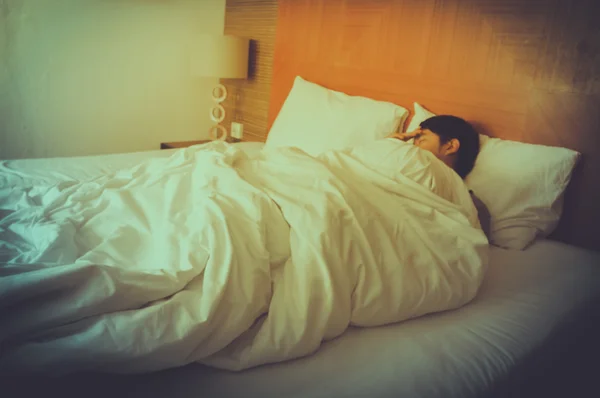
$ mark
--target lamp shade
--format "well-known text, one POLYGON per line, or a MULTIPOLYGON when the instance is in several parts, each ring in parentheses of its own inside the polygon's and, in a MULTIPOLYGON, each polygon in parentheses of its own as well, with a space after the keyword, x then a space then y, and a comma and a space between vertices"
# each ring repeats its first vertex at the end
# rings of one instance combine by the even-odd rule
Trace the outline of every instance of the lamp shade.
POLYGON ((198 76, 224 78, 246 78, 248 73, 249 39, 225 35, 203 35, 198 38, 192 58, 191 66, 193 75, 198 76))

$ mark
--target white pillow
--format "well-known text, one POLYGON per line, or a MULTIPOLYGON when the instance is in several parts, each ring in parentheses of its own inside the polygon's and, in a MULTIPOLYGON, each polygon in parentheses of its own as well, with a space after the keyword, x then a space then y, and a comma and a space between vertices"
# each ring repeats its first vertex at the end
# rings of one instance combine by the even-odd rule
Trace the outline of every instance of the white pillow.
MULTIPOLYGON (((480 135, 480 151, 474 169, 466 178, 467 185, 483 202, 487 207, 491 216, 490 239, 492 244, 505 248, 522 250, 534 241, 537 236, 545 237, 554 231, 562 213, 564 192, 570 180, 572 172, 580 157, 578 152, 565 148, 528 144, 480 135)), ((417 126, 423 121, 435 115, 415 102, 415 114, 408 127, 417 126)))
POLYGON ((414 105, 414 114, 405 132, 411 132, 417 129, 421 123, 427 119, 436 115, 426 109, 419 104, 415 102, 414 105))
POLYGON ((327 89, 314 83, 309 82, 297 75, 292 88, 267 137, 266 146, 284 146, 297 147, 314 156, 331 149, 341 149, 352 146, 364 144, 377 139, 383 138, 397 131, 399 126, 403 125, 409 111, 393 103, 378 101, 363 97, 353 96, 327 89))

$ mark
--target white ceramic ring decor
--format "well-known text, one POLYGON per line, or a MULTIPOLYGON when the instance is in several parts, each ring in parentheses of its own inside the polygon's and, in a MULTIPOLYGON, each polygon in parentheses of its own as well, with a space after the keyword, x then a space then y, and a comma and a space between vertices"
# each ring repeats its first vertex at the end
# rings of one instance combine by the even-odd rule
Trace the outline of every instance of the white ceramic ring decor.
POLYGON ((211 108, 210 113, 210 117, 213 122, 218 123, 222 122, 225 118, 225 110, 223 106, 219 104, 211 108))
POLYGON ((218 84, 213 88, 212 93, 212 98, 215 102, 220 103, 224 101, 227 97, 227 92, 226 87, 222 84, 218 84))
POLYGON ((216 140, 225 141, 228 135, 228 133, 226 129, 221 125, 213 125, 209 130, 209 135, 212 141, 216 140))

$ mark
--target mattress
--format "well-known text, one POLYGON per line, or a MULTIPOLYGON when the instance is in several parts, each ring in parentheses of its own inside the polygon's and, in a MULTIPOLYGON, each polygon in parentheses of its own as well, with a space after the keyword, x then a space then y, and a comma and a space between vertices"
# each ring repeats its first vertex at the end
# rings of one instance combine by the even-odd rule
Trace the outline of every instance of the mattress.
MULTIPOLYGON (((600 254, 548 240, 540 240, 524 251, 511 251, 492 247, 489 268, 479 294, 471 303, 457 310, 427 316, 397 324, 375 328, 351 328, 339 338, 325 343, 315 354, 304 358, 235 373, 194 365, 151 374, 131 376, 109 375, 79 375, 41 383, 16 382, 19 396, 28 396, 27 390, 42 388, 47 392, 54 388, 65 396, 94 392, 116 396, 141 397, 368 397, 452 397, 513 396, 528 381, 550 384, 543 367, 559 359, 559 371, 575 368, 580 375, 590 369, 589 365, 561 354, 582 350, 597 356, 596 346, 588 346, 584 331, 596 336, 594 327, 600 310, 600 254)), ((151 156, 168 156, 169 150, 134 154, 109 155, 81 158, 28 160, 3 162, 0 166, 10 173, 11 182, 66 178, 80 179, 132 165, 151 156)), ((260 150, 260 144, 248 147, 249 153, 260 150)), ((538 384, 530 393, 540 392, 538 384)))
MULTIPOLYGON (((506 392, 522 387, 515 378, 514 372, 548 357, 548 352, 575 343, 570 333, 559 342, 557 332, 564 326, 573 325, 577 331, 593 311, 600 312, 596 302, 600 297, 600 256, 595 253, 548 240, 540 240, 523 252, 492 248, 491 263, 482 289, 475 300, 461 309, 424 317, 398 324, 375 328, 352 328, 339 338, 325 343, 315 355, 292 361, 261 367, 238 373, 229 372, 193 365, 149 375, 129 376, 88 376, 85 385, 101 387, 132 397, 299 397, 442 397, 521 396, 506 392)), ((568 363, 569 368, 577 367, 578 363, 568 363)))
POLYGON ((19 396, 36 395, 41 391, 79 397, 84 391, 117 397, 247 397, 298 397, 424 397, 460 397, 583 396, 572 392, 589 391, 579 383, 597 373, 596 357, 600 352, 596 341, 600 311, 600 254, 548 240, 540 240, 523 252, 492 248, 490 266, 483 285, 476 299, 461 309, 427 316, 393 325, 375 328, 351 328, 339 338, 325 343, 314 355, 288 362, 260 367, 236 373, 195 365, 149 374, 130 376, 89 374, 30 384, 28 378, 12 381, 12 390, 19 396), (588 363, 580 354, 587 353, 588 363))

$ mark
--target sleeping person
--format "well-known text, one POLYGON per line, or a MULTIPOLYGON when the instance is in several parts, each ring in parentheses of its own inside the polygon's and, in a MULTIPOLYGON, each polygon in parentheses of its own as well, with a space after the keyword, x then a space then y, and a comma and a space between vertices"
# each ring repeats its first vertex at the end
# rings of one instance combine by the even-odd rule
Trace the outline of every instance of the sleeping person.
MULTIPOLYGON (((413 139, 414 145, 430 152, 457 173, 461 178, 465 179, 473 168, 480 149, 479 136, 471 124, 459 117, 448 115, 441 115, 432 117, 422 122, 417 130, 410 132, 393 134, 388 137, 406 141, 413 139)), ((489 238, 491 217, 486 206, 473 192, 469 191, 477 211, 482 228, 489 238)))
POLYGON ((441 115, 432 117, 422 122, 417 130, 407 133, 392 134, 389 138, 395 138, 406 141, 414 137, 414 145, 431 152, 438 158, 451 168, 464 179, 470 173, 474 166, 479 150, 479 136, 471 124, 459 117, 447 115, 441 115))

